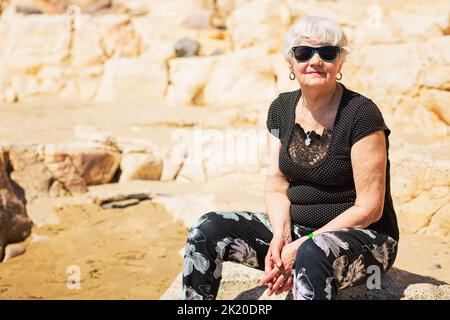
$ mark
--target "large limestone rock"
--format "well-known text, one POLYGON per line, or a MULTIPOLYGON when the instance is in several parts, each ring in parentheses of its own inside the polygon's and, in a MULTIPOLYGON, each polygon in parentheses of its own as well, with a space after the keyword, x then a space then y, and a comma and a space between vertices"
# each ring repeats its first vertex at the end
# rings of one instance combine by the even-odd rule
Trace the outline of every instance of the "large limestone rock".
POLYGON ((168 101, 173 105, 200 105, 204 103, 203 94, 203 90, 211 76, 216 65, 220 60, 216 57, 191 57, 187 58, 183 58, 171 59, 169 62, 169 77, 171 83, 168 88, 167 97, 168 101))
POLYGON ((450 44, 448 36, 432 38, 426 42, 413 41, 397 44, 383 44, 362 46, 355 48, 345 64, 342 72, 344 77, 343 83, 354 90, 372 98, 381 108, 388 123, 404 135, 415 136, 418 130, 428 139, 442 139, 448 136, 449 130, 445 118, 445 103, 448 99, 448 88, 450 81, 448 77, 450 62, 445 57, 449 56, 450 44), (389 55, 379 55, 379 52, 389 52, 389 55), (429 50, 430 47, 438 47, 437 51, 429 50))
POLYGON ((7 165, 8 159, 5 152, 0 148, 0 261, 2 261, 4 257, 4 248, 10 243, 14 243, 22 241, 31 233, 31 229, 32 223, 29 219, 26 213, 26 208, 23 202, 17 196, 7 172, 7 165))
POLYGON ((102 184, 110 182, 118 169, 120 162, 120 155, 117 151, 97 148, 94 145, 75 143, 71 145, 65 146, 50 145, 46 146, 45 162, 47 166, 52 173, 54 177, 60 181, 66 189, 72 193, 79 193, 87 191, 87 186, 91 185, 102 184))
POLYGON ((79 27, 74 30, 73 41, 71 49, 71 65, 77 67, 82 67, 102 64, 109 58, 113 56, 118 57, 134 57, 139 55, 141 51, 141 46, 140 37, 136 32, 129 16, 123 15, 108 15, 92 16, 82 15, 79 22, 79 27))
POLYGON ((159 180, 161 176, 163 163, 162 162, 161 156, 157 151, 156 145, 148 140, 136 140, 138 139, 131 140, 121 139, 119 142, 119 147, 122 152, 120 167, 121 173, 119 182, 121 183, 133 180, 159 180))
POLYGON ((276 93, 275 79, 271 59, 257 48, 251 48, 249 49, 239 50, 234 53, 220 56, 217 66, 211 74, 210 78, 203 90, 203 100, 206 105, 233 105, 237 106, 250 105, 255 105, 259 103, 266 103, 272 100, 276 93))
POLYGON ((38 75, 42 68, 47 65, 52 66, 60 66, 69 55, 69 51, 71 38, 71 34, 67 24, 67 19, 62 16, 50 16, 42 15, 25 17, 13 15, 2 18, 0 25, 0 37, 3 44, 0 49, 0 56, 2 63, 2 76, 0 76, 0 98, 4 101, 14 102, 40 93, 41 80, 38 75))
POLYGON ((263 0, 252 1, 244 2, 240 5, 235 7, 228 18, 226 22, 227 27, 230 32, 235 49, 241 49, 256 46, 265 50, 269 53, 277 53, 282 47, 283 38, 288 26, 291 21, 290 13, 286 5, 281 1, 263 0))
POLYGON ((166 60, 173 54, 167 46, 162 43, 154 42, 145 54, 134 58, 114 58, 109 60, 105 63, 103 76, 96 96, 96 100, 101 101, 117 101, 142 100, 154 99, 163 100, 167 88, 168 78, 166 64, 166 60))
POLYGON ((392 165, 391 170, 391 187, 394 203, 399 221, 400 232, 409 233, 430 234, 439 237, 448 241, 449 227, 450 220, 448 214, 450 175, 449 164, 447 160, 449 155, 445 147, 446 141, 429 146, 423 145, 415 147, 411 145, 403 148, 399 148, 390 155, 392 165))
POLYGON ((44 65, 57 65, 61 64, 63 60, 69 56, 69 50, 71 37, 71 33, 67 23, 67 18, 63 16, 40 15, 25 17, 18 15, 17 16, 5 17, 1 22, 3 44, 0 49, 0 56, 5 63, 13 68, 13 71, 26 73, 30 75, 35 74, 44 65))
POLYGON ((276 93, 275 79, 271 59, 256 48, 235 51, 235 53, 206 58, 195 57, 174 59, 169 62, 170 78, 171 84, 168 89, 167 97, 172 104, 219 105, 253 105, 263 101, 268 102, 276 93))

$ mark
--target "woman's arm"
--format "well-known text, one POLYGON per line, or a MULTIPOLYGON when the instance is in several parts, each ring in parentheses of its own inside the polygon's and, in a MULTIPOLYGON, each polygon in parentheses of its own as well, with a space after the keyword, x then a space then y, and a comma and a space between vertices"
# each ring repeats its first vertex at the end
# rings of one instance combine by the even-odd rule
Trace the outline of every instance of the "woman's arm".
POLYGON ((281 147, 281 143, 279 139, 268 133, 268 145, 270 157, 270 167, 266 175, 264 195, 265 208, 272 226, 273 236, 275 238, 281 238, 287 243, 292 242, 291 235, 290 202, 287 195, 287 191, 289 186, 289 182, 279 169, 279 154, 281 147))

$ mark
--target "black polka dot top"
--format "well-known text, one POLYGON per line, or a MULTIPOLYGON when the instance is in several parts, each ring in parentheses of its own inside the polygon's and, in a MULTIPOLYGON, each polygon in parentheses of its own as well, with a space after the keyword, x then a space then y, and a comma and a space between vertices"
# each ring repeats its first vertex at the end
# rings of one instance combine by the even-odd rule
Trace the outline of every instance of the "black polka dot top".
MULTIPOLYGON (((385 131, 387 151, 389 147, 389 138, 390 130, 386 125, 380 111, 373 101, 343 86, 343 92, 327 147, 326 153, 313 163, 306 161, 302 162, 294 161, 288 148, 293 144, 294 128, 300 124, 295 124, 295 110, 301 94, 301 90, 281 93, 271 104, 268 111, 267 126, 269 131, 275 136, 280 138, 282 145, 279 157, 279 164, 280 170, 289 181, 288 196, 291 203, 290 209, 292 221, 301 225, 316 229, 321 227, 349 208, 354 205, 356 197, 350 154, 353 144, 368 135, 380 130, 385 131)), ((371 224, 368 228, 388 235, 398 240, 399 234, 396 216, 392 201, 390 189, 390 164, 388 156, 386 175, 386 189, 383 216, 375 223, 371 224)))

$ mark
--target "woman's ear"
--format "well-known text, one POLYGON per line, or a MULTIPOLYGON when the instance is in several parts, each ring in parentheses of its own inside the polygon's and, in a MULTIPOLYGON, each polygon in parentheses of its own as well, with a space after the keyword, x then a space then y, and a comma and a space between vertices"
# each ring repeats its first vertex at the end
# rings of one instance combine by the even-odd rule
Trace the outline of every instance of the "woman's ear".
POLYGON ((290 57, 288 57, 288 60, 287 60, 290 72, 291 71, 293 71, 294 67, 292 60, 292 58, 290 57))

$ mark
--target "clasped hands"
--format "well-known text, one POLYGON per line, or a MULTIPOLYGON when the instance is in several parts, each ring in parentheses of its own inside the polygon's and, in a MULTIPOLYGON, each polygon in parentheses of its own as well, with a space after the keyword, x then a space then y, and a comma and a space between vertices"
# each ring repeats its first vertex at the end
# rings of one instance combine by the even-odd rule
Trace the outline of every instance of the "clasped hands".
POLYGON ((278 295, 286 291, 291 290, 293 282, 292 273, 292 268, 296 258, 296 254, 299 247, 308 237, 303 237, 292 242, 290 237, 274 236, 272 240, 267 254, 265 260, 265 275, 259 282, 260 286, 267 284, 268 286, 268 290, 267 294, 270 296, 274 293, 278 295))

